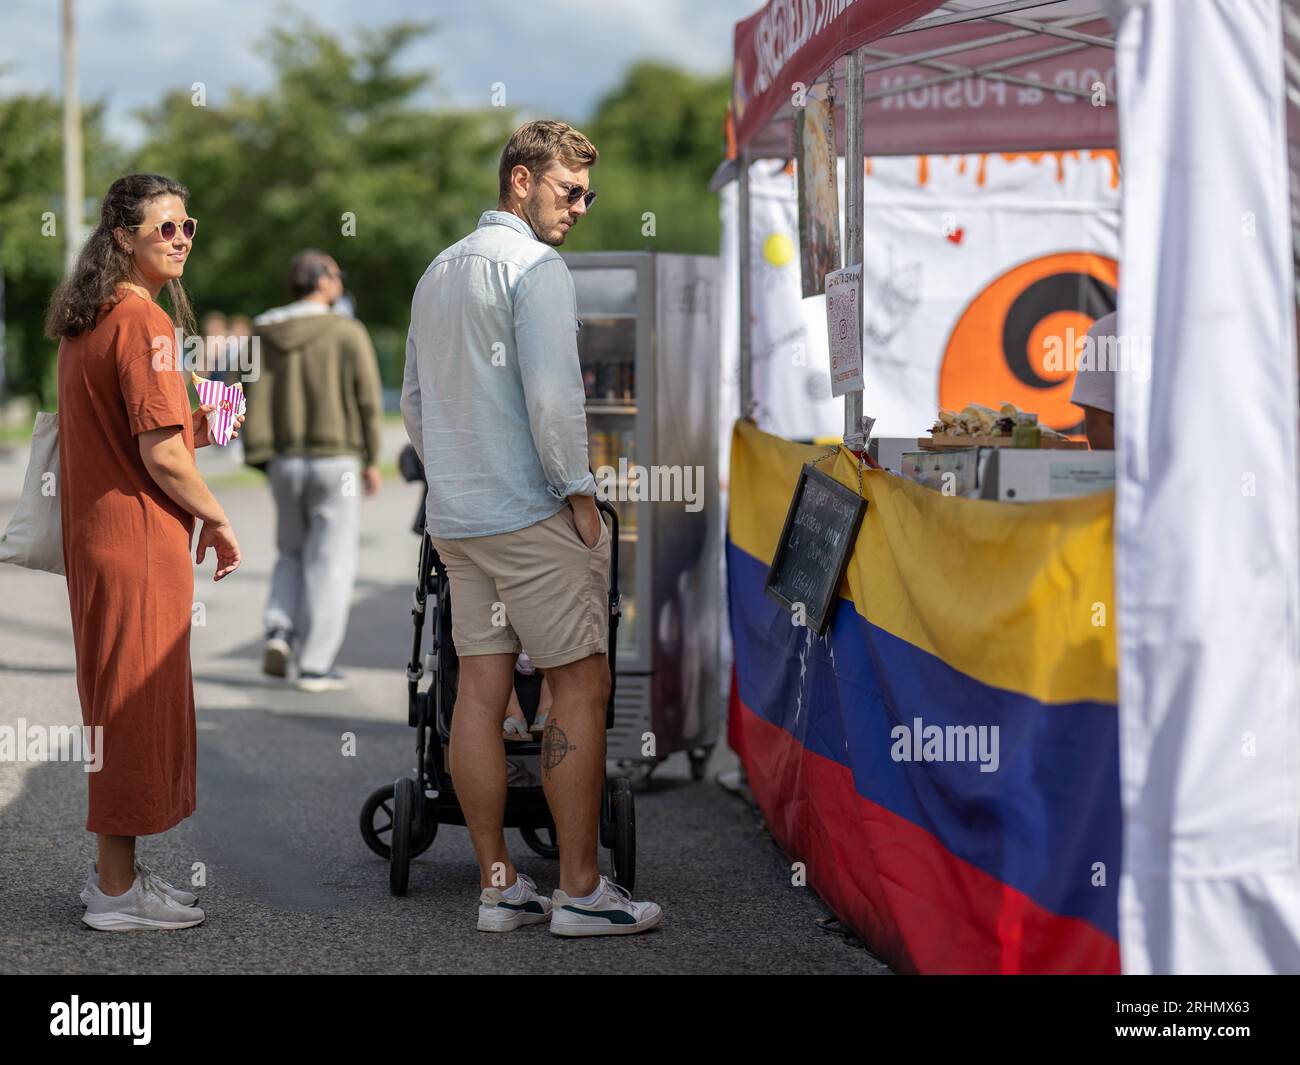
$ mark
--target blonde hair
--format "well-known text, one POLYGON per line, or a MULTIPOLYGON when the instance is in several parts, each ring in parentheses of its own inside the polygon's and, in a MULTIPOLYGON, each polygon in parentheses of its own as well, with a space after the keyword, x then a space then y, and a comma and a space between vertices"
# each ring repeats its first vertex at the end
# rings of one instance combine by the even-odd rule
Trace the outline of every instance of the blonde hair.
POLYGON ((567 123, 555 120, 536 120, 524 124, 515 130, 502 153, 499 166, 499 203, 508 200, 512 173, 515 166, 523 165, 534 175, 540 174, 551 162, 560 161, 570 168, 591 167, 598 163, 599 152, 587 137, 567 123))

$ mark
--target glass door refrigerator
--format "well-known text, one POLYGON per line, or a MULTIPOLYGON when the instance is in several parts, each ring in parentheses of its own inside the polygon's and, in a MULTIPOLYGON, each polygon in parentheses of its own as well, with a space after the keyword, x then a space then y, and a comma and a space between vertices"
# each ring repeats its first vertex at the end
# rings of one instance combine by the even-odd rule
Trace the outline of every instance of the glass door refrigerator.
POLYGON ((617 507, 620 519, 619 574, 623 605, 616 650, 615 726, 608 737, 608 757, 627 763, 646 763, 647 770, 673 752, 686 751, 697 778, 720 733, 721 713, 718 678, 719 631, 722 624, 716 418, 719 366, 719 271, 716 257, 629 251, 625 253, 575 253, 564 256, 574 280, 580 325, 577 336, 586 394, 590 463, 602 495, 617 507))

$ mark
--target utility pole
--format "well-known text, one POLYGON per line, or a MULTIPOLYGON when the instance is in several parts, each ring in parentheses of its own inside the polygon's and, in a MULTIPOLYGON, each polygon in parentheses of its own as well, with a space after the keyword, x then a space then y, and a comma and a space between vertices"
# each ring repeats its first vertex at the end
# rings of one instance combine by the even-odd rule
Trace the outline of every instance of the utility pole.
POLYGON ((65 274, 73 269, 82 244, 84 191, 81 116, 77 70, 74 7, 74 0, 62 0, 61 39, 63 100, 62 113, 64 196, 65 274))

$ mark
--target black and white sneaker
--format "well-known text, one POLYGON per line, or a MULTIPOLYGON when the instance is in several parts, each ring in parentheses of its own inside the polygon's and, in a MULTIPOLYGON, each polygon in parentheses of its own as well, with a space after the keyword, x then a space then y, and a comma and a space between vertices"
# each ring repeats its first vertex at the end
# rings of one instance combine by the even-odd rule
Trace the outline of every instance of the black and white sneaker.
POLYGON ((494 932, 504 932, 511 931, 523 925, 541 923, 550 918, 552 905, 550 900, 538 894, 534 881, 523 873, 517 873, 518 883, 523 887, 517 898, 509 898, 504 891, 493 887, 484 888, 481 892, 477 927, 479 931, 494 932))
POLYGON ((578 900, 558 889, 552 894, 553 908, 550 930, 554 935, 571 936, 620 935, 643 932, 657 925, 662 918, 662 911, 655 902, 633 902, 626 890, 602 876, 593 901, 578 900))
POLYGON ((283 630, 274 630, 269 633, 264 647, 263 672, 271 677, 286 678, 290 652, 290 647, 287 633, 283 630))

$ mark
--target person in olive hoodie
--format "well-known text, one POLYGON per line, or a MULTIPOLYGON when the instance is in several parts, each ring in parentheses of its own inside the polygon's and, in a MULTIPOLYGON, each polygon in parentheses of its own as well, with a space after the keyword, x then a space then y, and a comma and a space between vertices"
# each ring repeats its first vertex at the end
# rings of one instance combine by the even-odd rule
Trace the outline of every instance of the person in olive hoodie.
POLYGON ((262 670, 272 676, 292 678, 301 690, 315 692, 337 690, 348 686, 334 664, 346 630, 358 554, 360 494, 375 495, 381 482, 377 465, 382 417, 382 392, 377 360, 368 334, 361 322, 330 310, 343 293, 343 275, 336 262, 322 251, 307 250, 293 258, 288 279, 295 301, 254 319, 255 350, 260 350, 260 374, 246 384, 247 412, 243 431, 246 463, 268 473, 277 513, 277 553, 265 615, 266 639, 262 670))

